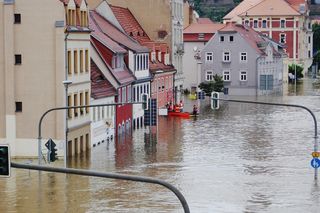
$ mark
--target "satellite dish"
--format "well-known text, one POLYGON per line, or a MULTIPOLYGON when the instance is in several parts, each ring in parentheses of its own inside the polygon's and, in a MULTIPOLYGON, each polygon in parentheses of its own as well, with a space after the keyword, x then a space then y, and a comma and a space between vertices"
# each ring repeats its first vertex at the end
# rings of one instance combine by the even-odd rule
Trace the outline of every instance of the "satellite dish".
POLYGON ((193 49, 194 53, 195 52, 199 49, 198 48, 196 45, 193 49))

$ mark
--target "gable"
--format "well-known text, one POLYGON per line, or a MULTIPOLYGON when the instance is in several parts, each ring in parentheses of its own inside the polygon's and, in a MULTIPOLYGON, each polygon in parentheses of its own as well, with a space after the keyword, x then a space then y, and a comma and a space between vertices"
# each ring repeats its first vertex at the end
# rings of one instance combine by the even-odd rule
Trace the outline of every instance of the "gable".
POLYGON ((282 0, 265 0, 247 10, 240 14, 240 16, 277 16, 296 15, 300 15, 297 11, 290 6, 286 1, 282 0))

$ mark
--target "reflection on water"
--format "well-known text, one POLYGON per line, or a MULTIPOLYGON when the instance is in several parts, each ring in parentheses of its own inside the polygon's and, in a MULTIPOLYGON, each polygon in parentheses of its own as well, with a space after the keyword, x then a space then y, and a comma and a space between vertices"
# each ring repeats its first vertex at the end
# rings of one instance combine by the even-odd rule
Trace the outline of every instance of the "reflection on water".
MULTIPOLYGON (((313 170, 310 166, 311 155, 314 141, 314 126, 310 115, 302 109, 233 103, 223 103, 218 111, 210 110, 209 99, 201 102, 201 116, 192 119, 168 118, 160 118, 158 127, 141 129, 112 141, 107 141, 92 149, 91 154, 70 158, 69 167, 154 177, 164 180, 173 184, 184 194, 193 212, 319 212, 320 193, 319 186, 313 180, 313 170)), ((0 212, 182 212, 182 206, 172 192, 160 186, 126 181, 41 172, 13 169, 11 179, 0 179, 0 212)), ((278 97, 260 97, 258 101, 264 101, 297 104, 302 104, 313 110, 318 119, 320 115, 320 96, 295 96, 290 93, 290 96, 278 97)), ((298 87, 297 94, 310 95, 316 93, 307 81, 298 87)), ((195 101, 185 99, 185 110, 190 112, 195 101)), ((57 161, 53 166, 63 166, 63 161, 57 161)), ((253 97, 241 97, 251 101, 253 97)), ((30 161, 20 160, 19 162, 31 163, 30 161)))

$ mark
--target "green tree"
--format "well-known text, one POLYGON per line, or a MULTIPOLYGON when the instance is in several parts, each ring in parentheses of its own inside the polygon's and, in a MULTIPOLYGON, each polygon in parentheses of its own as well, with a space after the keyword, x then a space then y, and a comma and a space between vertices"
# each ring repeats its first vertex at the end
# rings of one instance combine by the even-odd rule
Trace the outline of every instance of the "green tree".
POLYGON ((304 77, 303 72, 303 67, 299 65, 295 64, 291 64, 290 66, 289 64, 289 73, 293 74, 294 76, 295 74, 295 70, 297 75, 297 81, 299 78, 303 78, 304 77))
POLYGON ((203 91, 205 92, 207 96, 210 96, 213 91, 220 92, 222 92, 224 87, 223 82, 223 77, 216 74, 216 75, 213 76, 213 81, 205 82, 200 83, 198 87, 203 91))

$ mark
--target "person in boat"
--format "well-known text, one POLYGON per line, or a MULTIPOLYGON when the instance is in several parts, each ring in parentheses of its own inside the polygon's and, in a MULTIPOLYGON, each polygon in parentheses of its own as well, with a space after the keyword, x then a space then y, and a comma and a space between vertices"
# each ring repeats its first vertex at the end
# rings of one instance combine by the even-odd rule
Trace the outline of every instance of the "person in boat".
POLYGON ((198 113, 198 108, 195 104, 193 107, 193 112, 192 113, 193 115, 197 115, 198 113))
POLYGON ((180 112, 183 112, 183 103, 181 99, 180 102, 178 105, 178 106, 180 110, 180 112))

